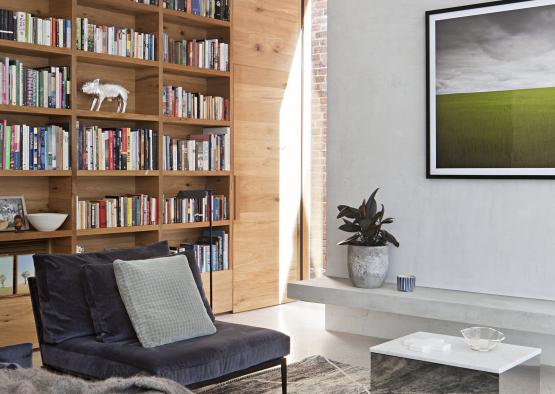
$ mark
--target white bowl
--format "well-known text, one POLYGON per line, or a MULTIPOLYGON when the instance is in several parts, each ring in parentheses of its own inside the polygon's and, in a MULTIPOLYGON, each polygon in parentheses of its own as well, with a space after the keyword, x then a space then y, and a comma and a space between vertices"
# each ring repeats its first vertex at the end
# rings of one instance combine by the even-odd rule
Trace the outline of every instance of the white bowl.
POLYGON ((26 217, 29 221, 32 226, 37 230, 42 231, 54 231, 58 229, 64 222, 68 216, 68 214, 54 213, 36 213, 34 214, 27 214, 26 217))

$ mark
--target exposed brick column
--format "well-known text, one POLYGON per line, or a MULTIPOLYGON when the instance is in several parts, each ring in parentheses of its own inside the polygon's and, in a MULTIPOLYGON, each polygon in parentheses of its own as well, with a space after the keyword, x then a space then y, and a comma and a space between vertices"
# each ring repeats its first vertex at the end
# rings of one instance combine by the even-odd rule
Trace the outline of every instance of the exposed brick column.
POLYGON ((311 0, 312 21, 311 25, 312 35, 312 47, 311 51, 312 57, 312 133, 311 194, 311 219, 310 228, 311 232, 310 247, 310 270, 311 277, 321 276, 326 267, 326 147, 327 125, 327 0, 311 0))

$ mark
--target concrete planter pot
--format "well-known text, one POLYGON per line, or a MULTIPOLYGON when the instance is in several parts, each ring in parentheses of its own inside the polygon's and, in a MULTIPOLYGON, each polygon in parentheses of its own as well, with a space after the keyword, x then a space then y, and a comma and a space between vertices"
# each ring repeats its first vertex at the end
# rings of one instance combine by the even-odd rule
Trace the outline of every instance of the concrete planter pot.
POLYGON ((348 245, 348 266, 349 276, 354 286, 361 288, 378 288, 382 286, 388 271, 389 265, 389 261, 388 246, 381 246, 375 247, 348 245))

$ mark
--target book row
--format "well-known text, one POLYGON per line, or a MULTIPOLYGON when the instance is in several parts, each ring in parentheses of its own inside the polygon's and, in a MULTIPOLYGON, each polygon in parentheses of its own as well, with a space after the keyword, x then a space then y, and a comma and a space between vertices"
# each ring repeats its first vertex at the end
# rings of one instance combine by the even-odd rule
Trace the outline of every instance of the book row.
POLYGON ((185 91, 183 87, 164 86, 163 93, 163 101, 164 115, 174 117, 198 119, 215 120, 229 120, 229 100, 223 97, 217 96, 210 96, 199 93, 192 93, 185 91))
POLYGON ((158 198, 141 194, 136 195, 116 196, 106 196, 105 198, 97 200, 80 200, 77 197, 77 229, 84 229, 107 228, 152 225, 158 224, 158 198))
POLYGON ((24 255, 12 255, 0 256, 0 297, 5 296, 11 296, 15 294, 29 294, 28 278, 35 275, 33 256, 32 254, 26 254, 24 255))
POLYGON ((168 136, 163 137, 164 148, 163 151, 163 169, 169 171, 230 171, 230 139, 229 128, 207 128, 203 130, 203 134, 196 134, 190 135, 185 139, 179 139, 168 136))
POLYGON ((199 267, 200 272, 210 272, 210 268, 212 265, 212 271, 221 271, 229 269, 229 239, 228 234, 224 231, 214 231, 204 230, 196 243, 191 243, 184 242, 175 248, 171 248, 173 253, 181 253, 187 251, 192 252, 199 267))
POLYGON ((0 39, 14 40, 15 41, 64 48, 71 48, 71 19, 66 19, 53 17, 45 18, 41 18, 25 12, 0 9, 0 39))
POLYGON ((230 20, 230 0, 163 0, 163 7, 168 9, 186 12, 191 14, 198 15, 221 20, 230 20))
POLYGON ((132 2, 144 4, 151 5, 158 5, 158 0, 131 0, 132 2))
POLYGON ((195 40, 174 40, 164 33, 163 50, 163 60, 167 63, 180 64, 195 67, 223 71, 229 71, 229 44, 223 42, 217 39, 195 40))
POLYGON ((101 128, 97 126, 78 127, 78 164, 80 170, 157 170, 157 132, 150 129, 112 128, 101 128))
POLYGON ((0 59, 0 104, 7 104, 25 106, 51 108, 70 108, 70 72, 68 66, 54 67, 55 66, 34 69, 25 66, 21 61, 11 59, 7 57, 0 59))
POLYGON ((208 190, 188 190, 179 192, 176 197, 166 197, 164 194, 163 224, 206 222, 210 220, 210 216, 212 216, 212 221, 228 220, 228 201, 226 196, 222 195, 212 195, 208 190), (209 214, 211 209, 212 215, 209 214))
POLYGON ((58 126, 54 125, 43 127, 36 127, 25 125, 8 125, 6 120, 0 120, 0 169, 5 170, 70 170, 70 145, 69 132, 58 126))
POLYGON ((116 55, 147 60, 155 60, 156 48, 156 38, 154 34, 142 33, 129 28, 120 28, 113 26, 101 26, 90 23, 88 18, 79 18, 78 16, 76 29, 77 41, 77 49, 98 53, 116 55))

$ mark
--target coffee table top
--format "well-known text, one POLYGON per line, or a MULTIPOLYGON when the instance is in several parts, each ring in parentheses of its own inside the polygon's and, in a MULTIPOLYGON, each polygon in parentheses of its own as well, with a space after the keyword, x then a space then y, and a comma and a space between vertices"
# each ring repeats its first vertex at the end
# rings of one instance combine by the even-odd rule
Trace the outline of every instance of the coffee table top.
POLYGON ((369 352, 392 356, 470 369, 500 374, 541 354, 541 349, 514 345, 502 343, 498 344, 494 349, 488 352, 482 352, 471 350, 464 338, 424 332, 417 332, 412 334, 371 347, 369 352), (451 344, 451 349, 445 352, 435 350, 425 353, 411 350, 405 345, 404 341, 408 339, 428 339, 426 338, 442 339, 446 342, 451 344))

